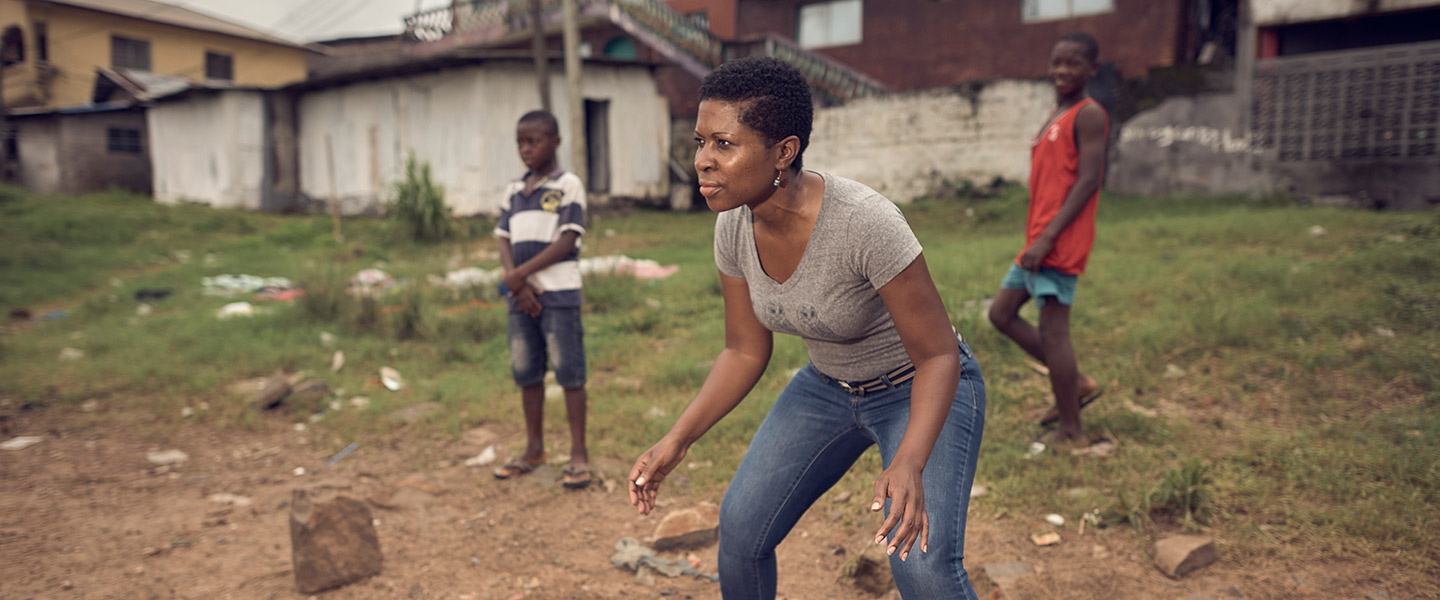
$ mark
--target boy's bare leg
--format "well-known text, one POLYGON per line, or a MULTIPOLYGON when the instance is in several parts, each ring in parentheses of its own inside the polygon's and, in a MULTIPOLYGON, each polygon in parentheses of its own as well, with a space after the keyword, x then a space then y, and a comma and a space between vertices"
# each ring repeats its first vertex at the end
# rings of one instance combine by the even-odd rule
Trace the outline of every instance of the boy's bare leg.
POLYGON ((570 465, 577 466, 588 466, 588 452, 585 433, 586 425, 587 393, 585 387, 564 390, 568 419, 572 438, 570 456, 570 465))
POLYGON ((522 459, 527 462, 534 463, 543 460, 544 454, 543 429, 544 387, 543 383, 522 388, 522 399, 527 435, 527 447, 522 459))
POLYGON ((1019 312, 1024 303, 1030 299, 1029 293, 1022 289, 1000 289, 989 311, 989 318, 996 329, 1011 339, 1025 351, 1039 361, 1045 363, 1045 354, 1041 339, 1040 333, 1035 326, 1019 316, 1019 312))
POLYGON ((1083 430, 1081 424, 1078 388, 1078 368, 1069 332, 1069 308, 1052 298, 1040 310, 1040 322, 1039 333, 1043 349, 1044 361, 1048 368, 1059 417, 1059 425, 1053 437, 1056 442, 1083 441, 1083 430))

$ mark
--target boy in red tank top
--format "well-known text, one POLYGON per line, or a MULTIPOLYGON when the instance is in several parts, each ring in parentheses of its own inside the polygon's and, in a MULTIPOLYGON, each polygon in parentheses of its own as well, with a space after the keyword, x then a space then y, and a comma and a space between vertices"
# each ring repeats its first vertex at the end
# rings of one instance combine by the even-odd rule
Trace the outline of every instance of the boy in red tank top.
POLYGON ((1053 47, 1048 72, 1057 92, 1057 106, 1032 143, 1029 209, 1026 226, 1026 246, 1011 266, 988 314, 995 327, 1048 367, 1055 404, 1041 419, 1042 426, 1059 420, 1053 442, 1084 441, 1079 409, 1099 396, 1100 388, 1095 379, 1079 372, 1069 332, 1069 315, 1079 274, 1084 271, 1094 239, 1096 213, 1108 138, 1108 114, 1085 90, 1087 82, 1098 70, 1098 42, 1089 34, 1078 32, 1062 36, 1053 47), (1021 305, 1033 298, 1041 312, 1038 328, 1019 316, 1021 305))

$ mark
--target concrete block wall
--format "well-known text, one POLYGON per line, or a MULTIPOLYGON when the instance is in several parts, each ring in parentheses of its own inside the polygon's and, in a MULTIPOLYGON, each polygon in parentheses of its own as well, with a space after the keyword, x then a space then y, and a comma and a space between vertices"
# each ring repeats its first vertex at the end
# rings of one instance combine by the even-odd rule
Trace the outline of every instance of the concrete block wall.
POLYGON ((1043 81, 1003 80, 962 88, 945 88, 856 100, 840 106, 817 110, 810 146, 803 159, 807 168, 829 172, 865 183, 899 204, 952 189, 966 181, 982 185, 998 177, 1023 183, 1028 179, 1031 142, 1056 102, 1052 84, 1043 81))

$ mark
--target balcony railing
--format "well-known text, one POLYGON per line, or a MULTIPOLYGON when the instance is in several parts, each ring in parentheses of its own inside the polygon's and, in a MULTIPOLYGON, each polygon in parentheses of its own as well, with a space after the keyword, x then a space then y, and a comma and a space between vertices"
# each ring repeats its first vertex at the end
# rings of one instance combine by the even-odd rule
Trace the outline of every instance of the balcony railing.
MULTIPOLYGON (((803 49, 790 40, 771 34, 753 41, 726 43, 660 0, 575 0, 582 12, 591 15, 603 14, 619 27, 698 77, 702 77, 725 60, 750 56, 773 56, 796 66, 827 101, 835 102, 888 91, 883 84, 839 62, 803 49)), ((482 45, 488 41, 510 39, 531 29, 530 0, 468 0, 454 5, 418 12, 405 19, 405 39, 414 43, 437 42, 451 36, 459 37, 461 45, 482 45)), ((543 19, 549 23, 559 22, 560 0, 542 0, 543 19)))

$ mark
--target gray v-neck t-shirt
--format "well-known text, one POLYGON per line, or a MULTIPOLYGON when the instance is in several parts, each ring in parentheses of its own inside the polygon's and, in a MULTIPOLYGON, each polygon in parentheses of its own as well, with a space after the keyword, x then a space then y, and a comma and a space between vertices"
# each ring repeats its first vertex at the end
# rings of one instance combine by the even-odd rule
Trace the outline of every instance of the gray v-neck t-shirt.
POLYGON ((895 370, 910 360, 878 291, 919 257, 922 249, 900 210, 888 199, 861 183, 819 172, 825 186, 821 207, 802 259, 790 278, 781 284, 770 277, 761 265, 755 243, 752 212, 745 205, 718 215, 715 232, 715 259, 721 273, 746 280, 757 318, 771 331, 801 336, 818 371, 833 378, 850 381, 867 380, 895 370))

